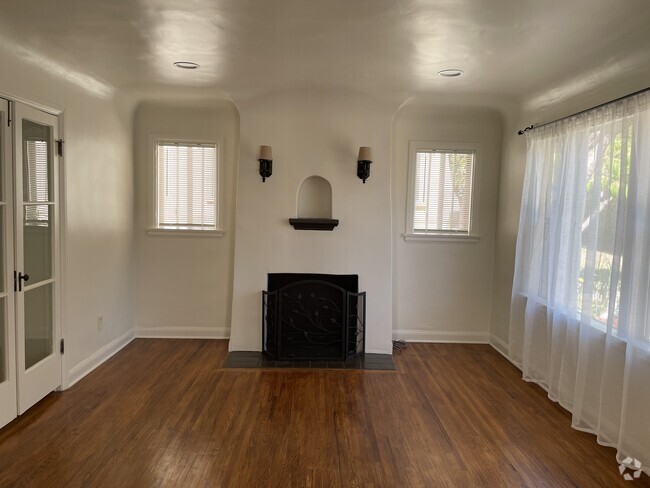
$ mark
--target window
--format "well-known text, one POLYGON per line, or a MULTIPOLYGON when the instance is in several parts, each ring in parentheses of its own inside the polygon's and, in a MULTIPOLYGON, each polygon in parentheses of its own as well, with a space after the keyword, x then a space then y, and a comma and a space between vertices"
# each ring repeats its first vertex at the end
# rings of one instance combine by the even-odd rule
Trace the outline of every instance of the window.
POLYGON ((182 233, 218 233, 218 149, 216 144, 204 143, 166 142, 158 141, 155 145, 155 172, 156 178, 155 195, 154 231, 174 231, 182 233))
POLYGON ((477 149, 474 145, 460 144, 443 144, 420 142, 411 142, 410 155, 410 176, 407 229, 405 239, 441 238, 476 239, 474 232, 475 224, 473 216, 474 182, 477 149))
POLYGON ((529 301, 543 303, 553 311, 622 339, 632 338, 650 342, 650 324, 647 319, 648 273, 648 242, 645 238, 648 219, 648 200, 650 176, 648 151, 650 111, 644 97, 600 108, 595 111, 538 129, 527 134, 527 173, 521 209, 522 215, 518 238, 517 277, 517 293, 527 296, 529 301))
POLYGON ((621 274, 624 268, 625 257, 622 251, 615 252, 617 216, 620 207, 625 207, 630 177, 630 165, 632 157, 633 126, 625 127, 621 124, 612 124, 602 136, 597 132, 587 143, 586 183, 585 206, 581 223, 582 239, 578 280, 577 307, 581 314, 590 315, 592 319, 606 326, 608 319, 612 316, 612 329, 618 332, 620 306, 621 274), (591 288, 590 293, 585 293, 585 280, 591 288), (596 247, 590 244, 596 240, 596 247), (622 187, 624 194, 619 194, 622 187))

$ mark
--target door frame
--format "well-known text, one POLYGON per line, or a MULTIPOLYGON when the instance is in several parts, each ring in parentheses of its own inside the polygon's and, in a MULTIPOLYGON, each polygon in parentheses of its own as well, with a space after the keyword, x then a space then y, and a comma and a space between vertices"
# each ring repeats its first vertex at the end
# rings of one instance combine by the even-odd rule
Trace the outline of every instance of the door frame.
MULTIPOLYGON (((59 159, 58 172, 59 190, 59 220, 60 224, 59 233, 59 261, 60 265, 59 272, 60 277, 59 290, 59 309, 57 318, 60 324, 61 338, 67 338, 66 316, 67 278, 67 253, 66 240, 67 222, 66 173, 67 151, 64 142, 63 155, 59 159)), ((58 117, 59 129, 59 139, 66 141, 66 119, 64 109, 48 103, 42 103, 0 89, 0 98, 4 98, 12 103, 18 102, 54 116, 58 117)), ((67 354, 63 354, 61 358, 61 391, 68 389, 70 385, 69 371, 67 365, 67 354)), ((13 145, 12 141, 12 165, 13 163, 13 145)), ((13 133, 13 124, 12 120, 12 135, 13 133)), ((14 363, 14 368, 18 367, 14 363)))

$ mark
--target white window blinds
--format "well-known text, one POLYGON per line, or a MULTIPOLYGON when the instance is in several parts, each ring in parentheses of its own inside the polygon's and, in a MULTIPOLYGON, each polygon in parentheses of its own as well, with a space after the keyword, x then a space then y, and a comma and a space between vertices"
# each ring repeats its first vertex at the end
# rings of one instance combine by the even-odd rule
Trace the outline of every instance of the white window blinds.
POLYGON ((24 196, 28 202, 41 201, 48 201, 48 157, 47 153, 48 147, 47 141, 41 140, 27 140, 26 145, 27 163, 26 167, 27 173, 27 195, 24 196))
POLYGON ((168 227, 177 228, 215 229, 217 224, 217 145, 201 144, 157 143, 157 227, 162 228, 168 227))
POLYGON ((416 150, 413 213, 413 232, 420 232, 469 234, 471 213, 471 201, 475 154, 471 151, 452 151, 416 150))

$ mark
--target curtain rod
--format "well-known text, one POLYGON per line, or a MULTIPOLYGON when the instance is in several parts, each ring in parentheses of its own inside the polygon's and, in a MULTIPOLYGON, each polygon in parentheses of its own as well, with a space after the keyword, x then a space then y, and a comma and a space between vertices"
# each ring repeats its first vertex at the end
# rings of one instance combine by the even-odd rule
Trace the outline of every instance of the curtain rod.
POLYGON ((531 125, 525 128, 518 131, 518 135, 523 135, 528 131, 533 129, 537 129, 563 120, 580 115, 585 113, 620 101, 640 94, 650 90, 650 86, 645 88, 637 91, 595 106, 558 119, 535 126, 531 125))

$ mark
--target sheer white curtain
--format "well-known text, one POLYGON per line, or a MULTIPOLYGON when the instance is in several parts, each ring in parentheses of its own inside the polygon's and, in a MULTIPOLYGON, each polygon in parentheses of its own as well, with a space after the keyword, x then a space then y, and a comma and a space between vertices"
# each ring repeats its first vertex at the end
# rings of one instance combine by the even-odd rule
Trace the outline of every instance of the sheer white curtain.
POLYGON ((629 456, 640 460, 646 472, 650 470, 650 97, 647 91, 637 96, 528 132, 527 163, 517 245, 511 316, 509 356, 522 369, 524 379, 538 383, 548 391, 549 397, 571 411, 573 428, 595 433, 599 443, 617 448, 619 461, 629 456))

